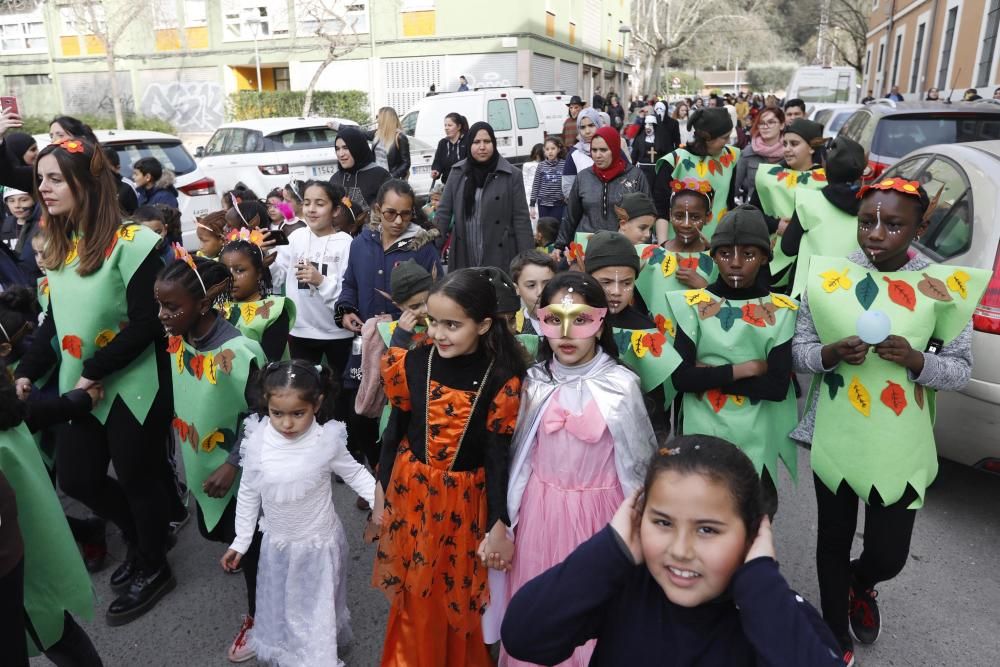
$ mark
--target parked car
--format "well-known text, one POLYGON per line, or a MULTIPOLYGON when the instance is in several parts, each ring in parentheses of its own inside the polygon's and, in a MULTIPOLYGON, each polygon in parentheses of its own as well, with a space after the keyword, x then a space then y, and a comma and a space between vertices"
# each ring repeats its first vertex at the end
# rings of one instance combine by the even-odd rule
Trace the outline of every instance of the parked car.
POLYGON ((271 189, 285 185, 292 179, 308 180, 316 178, 329 178, 337 169, 335 146, 336 132, 328 127, 327 123, 334 120, 345 125, 357 125, 351 120, 320 117, 309 118, 279 117, 241 121, 223 124, 215 132, 203 148, 197 152, 202 170, 215 180, 219 194, 229 191, 240 181, 261 197, 265 197, 271 189))
POLYGON ((908 153, 935 144, 949 144, 1000 139, 1000 104, 972 102, 945 103, 941 102, 907 102, 899 103, 883 99, 858 109, 845 123, 839 133, 856 141, 866 149, 869 165, 864 177, 866 183, 878 179, 887 168, 908 153))
POLYGON ((804 66, 796 69, 786 89, 786 99, 799 98, 808 103, 852 103, 858 100, 857 72, 853 67, 845 66, 804 66))
POLYGON ((824 125, 824 138, 829 139, 835 138, 841 128, 857 109, 861 108, 861 104, 817 104, 812 107, 809 119, 824 125))
MULTIPOLYGON (((120 174, 131 182, 132 165, 141 158, 154 157, 166 168, 175 174, 174 186, 178 191, 178 204, 182 219, 183 241, 187 247, 197 246, 195 230, 195 218, 211 211, 221 208, 215 181, 202 170, 177 136, 164 133, 138 130, 96 130, 95 135, 102 146, 115 148, 120 161, 120 174)), ((34 135, 40 149, 48 145, 50 141, 48 134, 34 135)))
POLYGON ((437 94, 423 98, 407 111, 401 120, 403 131, 408 135, 435 147, 444 135, 443 124, 447 113, 456 112, 466 117, 470 125, 480 121, 487 121, 494 129, 500 154, 512 163, 517 164, 528 160, 533 145, 544 142, 543 113, 533 91, 523 88, 482 88, 471 91, 437 94))
MULTIPOLYGON (((937 395, 936 434, 940 454, 952 460, 1000 474, 1000 225, 995 224, 1000 217, 1000 140, 926 146, 909 153, 885 171, 885 175, 920 181, 932 198, 940 191, 941 199, 933 214, 927 231, 915 245, 930 258, 943 263, 976 267, 991 270, 992 276, 987 291, 974 313, 972 342, 974 359, 972 378, 966 388, 959 392, 942 392, 937 395)), ((968 119, 979 128, 981 120, 968 119)))

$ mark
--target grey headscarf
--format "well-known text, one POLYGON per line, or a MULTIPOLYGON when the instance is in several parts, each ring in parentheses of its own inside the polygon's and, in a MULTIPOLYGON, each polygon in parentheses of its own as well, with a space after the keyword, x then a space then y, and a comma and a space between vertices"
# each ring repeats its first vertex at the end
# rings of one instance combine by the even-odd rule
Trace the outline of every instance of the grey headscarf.
MULTIPOLYGON (((587 107, 579 112, 577 119, 578 126, 581 118, 587 118, 592 121, 597 129, 605 126, 606 124, 602 118, 600 112, 592 107, 587 107)), ((589 156, 590 154, 590 143, 585 143, 581 137, 576 144, 576 148, 589 156)))

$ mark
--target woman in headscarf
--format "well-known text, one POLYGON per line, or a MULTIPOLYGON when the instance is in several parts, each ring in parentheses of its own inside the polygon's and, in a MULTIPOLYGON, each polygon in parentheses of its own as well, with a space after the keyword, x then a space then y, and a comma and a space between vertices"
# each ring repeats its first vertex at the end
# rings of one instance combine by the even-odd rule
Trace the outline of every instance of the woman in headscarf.
POLYGON ((377 165, 374 153, 368 143, 364 131, 355 126, 342 125, 338 127, 335 147, 339 166, 337 171, 331 176, 330 181, 343 187, 351 201, 361 204, 361 209, 365 212, 369 211, 372 204, 375 200, 379 189, 383 183, 390 179, 390 174, 386 169, 377 165))
POLYGON ((602 230, 619 231, 619 221, 614 208, 620 204, 625 194, 639 192, 650 194, 649 183, 639 167, 628 163, 620 149, 620 137, 613 128, 604 127, 597 130, 591 141, 590 147, 593 164, 578 175, 567 199, 567 212, 555 244, 561 249, 574 240, 576 232, 594 232, 602 230))
POLYGON ((596 109, 589 107, 580 111, 576 119, 578 138, 577 143, 570 148, 567 154, 562 179, 562 188, 564 196, 568 197, 573 184, 578 174, 593 164, 590 154, 590 143, 595 131, 605 125, 600 114, 596 109))
POLYGON ((507 270, 512 259, 520 252, 535 247, 521 172, 498 153, 494 129, 486 122, 477 122, 471 126, 465 138, 467 159, 455 164, 434 217, 442 238, 452 235, 448 265, 449 270, 480 266, 493 266, 507 270))
POLYGON ((757 170, 760 165, 777 164, 784 157, 784 148, 782 144, 781 132, 784 125, 784 112, 779 108, 764 107, 755 117, 750 128, 751 142, 742 152, 737 163, 735 181, 735 196, 744 202, 750 202, 756 187, 755 182, 757 170))
POLYGON ((13 132, 6 136, 4 144, 7 159, 16 166, 22 166, 31 167, 33 164, 38 152, 37 142, 31 135, 20 132, 13 132))

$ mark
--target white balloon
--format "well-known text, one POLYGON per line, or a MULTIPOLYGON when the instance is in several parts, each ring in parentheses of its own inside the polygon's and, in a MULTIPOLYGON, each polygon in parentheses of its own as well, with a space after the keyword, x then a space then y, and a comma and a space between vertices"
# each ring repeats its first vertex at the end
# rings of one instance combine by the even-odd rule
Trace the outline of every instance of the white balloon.
POLYGON ((891 322, 888 316, 882 310, 871 310, 863 313, 859 316, 856 323, 857 333, 860 338, 866 343, 870 345, 876 345, 882 342, 890 335, 891 329, 891 322))

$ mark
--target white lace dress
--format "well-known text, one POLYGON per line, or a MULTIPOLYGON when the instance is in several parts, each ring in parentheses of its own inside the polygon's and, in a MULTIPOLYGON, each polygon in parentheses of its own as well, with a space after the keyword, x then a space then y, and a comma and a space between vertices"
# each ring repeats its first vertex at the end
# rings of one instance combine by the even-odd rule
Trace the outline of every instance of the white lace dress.
POLYGON ((349 560, 346 535, 332 502, 331 473, 337 474, 370 504, 374 502, 374 478, 346 450, 346 428, 340 421, 314 425, 300 437, 290 440, 276 431, 267 418, 248 417, 241 449, 243 472, 238 493, 235 540, 231 548, 243 554, 248 549, 261 511, 260 524, 264 537, 261 550, 257 588, 257 610, 250 642, 259 660, 289 667, 333 667, 345 664, 338 658, 337 645, 351 641, 350 619, 346 603, 346 566, 349 560))

